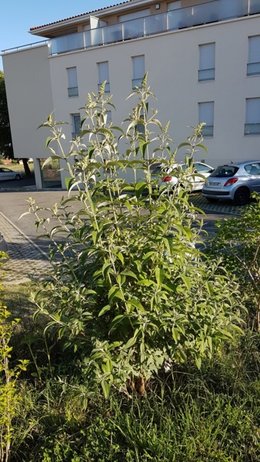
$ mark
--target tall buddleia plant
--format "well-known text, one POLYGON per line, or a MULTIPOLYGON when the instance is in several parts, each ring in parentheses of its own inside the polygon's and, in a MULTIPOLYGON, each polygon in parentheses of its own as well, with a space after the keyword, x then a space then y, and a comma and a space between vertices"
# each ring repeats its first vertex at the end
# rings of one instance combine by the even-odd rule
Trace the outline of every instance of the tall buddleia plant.
POLYGON ((107 398, 112 386, 131 394, 134 390, 141 395, 145 393, 150 379, 162 369, 167 370, 182 362, 194 360, 199 368, 203 359, 211 356, 223 340, 231 340, 240 329, 239 306, 237 299, 237 286, 219 265, 218 261, 211 262, 199 251, 201 224, 197 217, 197 210, 189 201, 194 154, 202 148, 201 125, 195 128, 190 137, 175 150, 168 134, 168 126, 162 126, 155 111, 150 108, 153 96, 145 77, 141 86, 133 91, 131 98, 136 100, 135 106, 123 124, 115 127, 108 116, 113 109, 110 96, 105 95, 104 84, 98 94, 89 94, 82 118, 81 133, 71 143, 69 151, 64 150, 62 127, 51 115, 43 125, 51 130, 51 135, 47 141, 53 155, 65 162, 69 173, 68 193, 59 204, 48 210, 54 224, 49 232, 49 220, 38 205, 31 201, 30 210, 35 213, 38 225, 45 228, 52 241, 51 260, 53 264, 51 279, 35 297, 39 312, 49 319, 46 330, 59 338, 65 348, 73 350, 78 370, 90 388, 100 385, 107 398), (160 188, 160 177, 164 173, 178 175, 178 183, 174 189, 160 188), (178 149, 186 150, 186 172, 176 169, 176 156, 178 149), (158 163, 163 167, 159 175, 153 174, 158 163))

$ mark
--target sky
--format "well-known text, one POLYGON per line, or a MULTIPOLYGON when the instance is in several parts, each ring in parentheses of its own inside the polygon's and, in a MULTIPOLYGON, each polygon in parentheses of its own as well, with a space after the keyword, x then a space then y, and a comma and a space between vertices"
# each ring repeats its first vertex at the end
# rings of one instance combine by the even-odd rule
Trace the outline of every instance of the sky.
MULTIPOLYGON (((47 23, 66 18, 118 3, 123 0, 45 0, 41 1, 29 0, 2 0, 0 11, 0 51, 19 46, 36 42, 45 39, 38 36, 31 35, 28 31, 32 27, 39 26, 47 23)), ((2 61, 0 57, 0 70, 3 70, 2 61)))

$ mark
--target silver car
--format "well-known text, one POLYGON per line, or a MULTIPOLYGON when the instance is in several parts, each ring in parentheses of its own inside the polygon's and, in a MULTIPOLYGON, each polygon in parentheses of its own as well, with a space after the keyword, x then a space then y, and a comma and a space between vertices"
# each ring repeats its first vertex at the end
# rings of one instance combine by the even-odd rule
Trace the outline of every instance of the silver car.
POLYGON ((18 172, 12 170, 8 168, 2 167, 0 169, 0 181, 15 180, 21 180, 22 178, 22 174, 18 172))
POLYGON ((252 161, 240 162, 223 165, 216 168, 207 179, 203 187, 202 192, 203 195, 210 203, 219 199, 230 200, 234 201, 238 205, 243 205, 249 202, 250 198, 251 192, 260 192, 260 160, 256 160, 252 161))

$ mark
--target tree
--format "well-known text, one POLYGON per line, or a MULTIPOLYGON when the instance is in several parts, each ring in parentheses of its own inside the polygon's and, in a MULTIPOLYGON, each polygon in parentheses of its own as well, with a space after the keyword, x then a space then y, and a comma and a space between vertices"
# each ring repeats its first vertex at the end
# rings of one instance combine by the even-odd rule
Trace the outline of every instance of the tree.
MULTIPOLYGON (((14 158, 14 154, 13 150, 10 125, 8 109, 7 100, 6 90, 5 86, 4 73, 0 70, 0 152, 5 158, 12 159, 14 158)), ((30 169, 28 165, 28 159, 24 158, 22 159, 25 173, 28 177, 31 173, 30 169)))
POLYGON ((13 158, 13 149, 12 145, 10 125, 9 118, 7 103, 6 91, 5 86, 4 75, 2 71, 0 71, 0 153, 4 155, 4 157, 13 158))

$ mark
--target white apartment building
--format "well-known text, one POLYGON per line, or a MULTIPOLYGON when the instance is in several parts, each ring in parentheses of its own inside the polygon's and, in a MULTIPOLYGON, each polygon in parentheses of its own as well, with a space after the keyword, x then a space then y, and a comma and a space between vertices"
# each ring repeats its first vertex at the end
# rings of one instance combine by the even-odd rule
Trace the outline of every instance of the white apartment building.
POLYGON ((260 0, 215 0, 211 1, 195 0, 130 0, 115 5, 30 29, 31 33, 45 39, 38 43, 2 52, 13 144, 15 157, 34 158, 37 188, 65 187, 65 174, 54 169, 42 168, 43 160, 50 155, 45 146, 45 140, 49 134, 46 129, 37 129, 52 111, 56 119, 68 122, 63 128, 68 141, 79 131, 80 113, 88 92, 97 91, 101 82, 106 80, 106 91, 111 93, 117 110, 112 113, 113 122, 118 125, 128 114, 132 103, 125 99, 134 85, 138 85, 144 74, 148 72, 149 84, 157 98, 155 105, 159 111, 159 119, 164 123, 171 121, 170 134, 177 144, 186 138, 200 121, 205 122, 205 144, 208 148, 208 154, 198 152, 198 157, 215 166, 223 162, 250 159, 260 159, 260 0))

